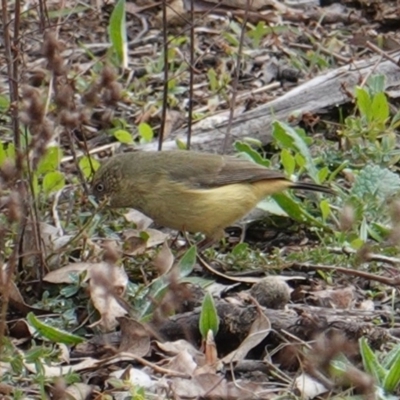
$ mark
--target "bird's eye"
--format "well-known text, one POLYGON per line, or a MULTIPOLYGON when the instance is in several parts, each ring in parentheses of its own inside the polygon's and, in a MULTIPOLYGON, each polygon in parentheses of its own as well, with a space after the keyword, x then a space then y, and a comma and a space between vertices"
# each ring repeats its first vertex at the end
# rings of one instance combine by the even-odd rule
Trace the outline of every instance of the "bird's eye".
POLYGON ((96 185, 96 190, 99 192, 103 192, 104 190, 104 185, 101 183, 100 183, 96 185))

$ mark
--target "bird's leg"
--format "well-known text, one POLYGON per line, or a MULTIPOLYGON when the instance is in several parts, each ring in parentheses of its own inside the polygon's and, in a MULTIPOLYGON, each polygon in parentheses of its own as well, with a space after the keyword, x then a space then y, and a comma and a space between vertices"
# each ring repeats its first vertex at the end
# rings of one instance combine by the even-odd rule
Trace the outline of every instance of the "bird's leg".
POLYGON ((218 230, 214 233, 212 235, 208 236, 200 242, 197 245, 198 251, 201 252, 205 250, 215 244, 225 236, 225 232, 223 229, 219 229, 221 230, 218 230))
POLYGON ((217 239, 213 238, 207 238, 206 236, 206 238, 200 241, 197 245, 198 252, 202 252, 217 242, 217 239))

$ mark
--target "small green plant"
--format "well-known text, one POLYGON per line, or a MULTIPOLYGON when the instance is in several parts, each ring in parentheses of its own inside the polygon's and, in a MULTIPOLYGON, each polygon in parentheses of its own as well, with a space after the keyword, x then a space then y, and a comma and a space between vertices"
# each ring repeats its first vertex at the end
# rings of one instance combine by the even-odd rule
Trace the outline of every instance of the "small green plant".
MULTIPOLYGON (((43 196, 46 198, 52 193, 61 189, 65 186, 65 176, 59 169, 62 156, 62 150, 57 146, 51 146, 46 149, 44 154, 41 158, 35 169, 33 169, 25 163, 24 168, 24 173, 31 176, 32 189, 35 197, 43 196)), ((0 141, 0 166, 4 166, 6 162, 14 166, 15 162, 15 149, 13 143, 6 144, 0 141)), ((30 138, 28 138, 28 147, 30 142, 30 138)))
POLYGON ((201 334, 204 342, 207 338, 208 332, 212 331, 214 338, 217 334, 219 329, 219 319, 218 314, 213 298, 211 294, 207 292, 203 300, 199 321, 199 329, 201 334))
POLYGON ((272 29, 266 25, 265 21, 259 21, 257 25, 252 29, 248 32, 248 36, 252 39, 252 44, 254 48, 259 48, 262 40, 265 36, 272 32, 272 29))
POLYGON ((386 85, 386 78, 382 75, 377 75, 369 78, 364 87, 357 87, 355 91, 355 96, 357 113, 346 118, 344 122, 344 126, 339 132, 345 140, 346 144, 345 148, 355 161, 374 162, 382 166, 388 167, 397 163, 400 159, 400 152, 397 148, 396 136, 396 130, 400 125, 400 112, 397 112, 391 119, 388 100, 384 92, 386 85))
POLYGON ((119 0, 116 4, 110 18, 110 20, 108 28, 109 38, 112 46, 111 47, 112 55, 115 55, 116 60, 115 64, 122 67, 122 68, 126 68, 128 64, 128 53, 127 42, 126 23, 126 19, 125 0, 119 0))
POLYGON ((216 70, 212 68, 211 68, 207 71, 207 75, 209 84, 210 91, 214 94, 216 94, 220 93, 221 95, 225 95, 225 91, 228 89, 228 85, 229 85, 231 81, 231 77, 229 73, 225 72, 221 72, 219 75, 216 70))
POLYGON ((380 359, 368 344, 366 338, 362 337, 359 342, 360 350, 365 371, 374 377, 377 387, 377 392, 380 399, 385 399, 394 398, 390 395, 398 394, 398 391, 400 383, 400 346, 398 345, 393 348, 389 353, 380 359))
POLYGON ((76 335, 70 334, 69 332, 61 330, 43 322, 36 317, 32 312, 27 315, 27 320, 29 324, 36 330, 37 334, 46 339, 56 343, 63 343, 67 345, 76 345, 83 342, 84 339, 76 335))

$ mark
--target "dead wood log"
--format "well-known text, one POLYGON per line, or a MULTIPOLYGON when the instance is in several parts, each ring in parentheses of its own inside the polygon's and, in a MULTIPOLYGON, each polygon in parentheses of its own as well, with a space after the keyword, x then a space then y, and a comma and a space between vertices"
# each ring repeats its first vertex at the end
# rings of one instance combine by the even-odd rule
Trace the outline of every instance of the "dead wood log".
MULTIPOLYGON (((292 305, 290 310, 283 310, 263 309, 263 313, 270 319, 272 332, 287 332, 304 340, 314 339, 320 333, 326 333, 335 331, 343 334, 350 340, 357 340, 361 336, 366 335, 374 347, 379 346, 390 337, 388 331, 375 325, 371 321, 383 318, 391 318, 382 311, 376 312, 357 310, 343 310, 297 305, 292 305)), ((220 321, 220 328, 216 338, 217 346, 220 353, 227 353, 236 349, 248 334, 252 324, 257 317, 258 313, 256 306, 241 307, 224 301, 219 301, 216 305, 220 321)), ((199 344, 201 340, 199 329, 199 323, 200 307, 192 311, 174 316, 165 321, 156 328, 159 335, 166 340, 186 339, 193 343, 199 344)), ((279 337, 275 337, 275 341, 279 341, 279 337)), ((271 343, 270 335, 267 340, 271 343)))
MULTIPOLYGON (((271 125, 274 120, 286 121, 290 119, 293 124, 294 116, 300 117, 305 113, 317 113, 321 110, 339 106, 352 100, 352 94, 356 85, 360 84, 369 76, 375 74, 382 74, 386 76, 388 95, 394 97, 399 97, 400 77, 400 69, 394 62, 379 56, 375 56, 368 59, 355 62, 325 73, 310 80, 293 89, 284 95, 259 107, 234 118, 232 123, 231 134, 232 140, 242 139, 246 137, 251 137, 260 141, 264 144, 271 142, 271 125)), ((225 122, 211 128, 202 128, 207 125, 207 119, 193 126, 193 134, 191 144, 193 150, 199 150, 211 152, 217 152, 221 151, 228 123, 225 122)), ((163 149, 167 150, 176 148, 176 139, 186 142, 187 129, 182 129, 172 134, 163 144, 163 149)), ((157 142, 139 146, 144 150, 157 150, 157 142)), ((392 59, 397 60, 400 55, 400 51, 388 53, 392 59)))

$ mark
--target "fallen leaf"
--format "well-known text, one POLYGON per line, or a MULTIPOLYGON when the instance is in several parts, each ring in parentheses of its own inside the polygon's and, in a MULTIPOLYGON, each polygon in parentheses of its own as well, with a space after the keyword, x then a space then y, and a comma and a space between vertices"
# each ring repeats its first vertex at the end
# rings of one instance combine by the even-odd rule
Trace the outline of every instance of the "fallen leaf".
POLYGON ((130 318, 122 317, 118 319, 121 330, 121 341, 118 350, 124 352, 129 352, 139 357, 143 357, 147 355, 150 349, 150 336, 144 326, 139 322, 130 318))
POLYGON ((253 322, 247 337, 244 340, 237 349, 233 351, 221 360, 226 364, 227 364, 243 360, 251 349, 252 349, 264 340, 266 336, 270 333, 271 328, 271 324, 268 318, 263 314, 259 313, 257 318, 253 322))

